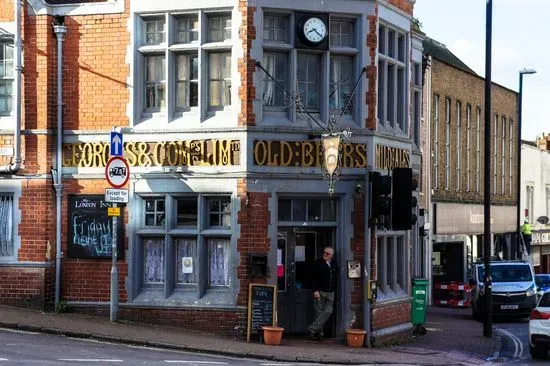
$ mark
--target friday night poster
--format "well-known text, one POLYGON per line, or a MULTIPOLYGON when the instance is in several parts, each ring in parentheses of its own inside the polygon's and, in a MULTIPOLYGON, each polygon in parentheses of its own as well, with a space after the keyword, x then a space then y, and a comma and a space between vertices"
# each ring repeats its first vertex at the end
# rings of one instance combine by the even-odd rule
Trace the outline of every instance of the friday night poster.
MULTIPOLYGON (((112 252, 112 243, 113 217, 109 217, 106 209, 114 204, 103 201, 105 196, 99 195, 70 195, 68 200, 69 210, 68 215, 69 219, 68 228, 68 257, 73 258, 91 258, 106 259, 111 258, 112 252)), ((124 251, 123 220, 123 209, 121 209, 121 215, 118 219, 117 224, 117 246, 118 258, 122 259, 124 251)))

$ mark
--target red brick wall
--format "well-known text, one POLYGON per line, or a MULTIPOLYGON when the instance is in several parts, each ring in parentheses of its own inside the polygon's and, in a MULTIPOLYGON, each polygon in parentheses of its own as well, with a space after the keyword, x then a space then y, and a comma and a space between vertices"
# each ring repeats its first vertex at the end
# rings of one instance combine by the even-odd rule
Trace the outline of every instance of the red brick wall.
POLYGON ((389 4, 393 5, 394 6, 408 14, 412 15, 413 13, 413 5, 411 0, 387 0, 389 4))
POLYGON ((43 308, 44 300, 44 286, 46 274, 48 270, 41 268, 7 267, 0 267, 0 304, 39 308, 43 308))
POLYGON ((239 30, 239 35, 242 42, 244 57, 238 60, 238 72, 240 73, 241 85, 239 88, 239 98, 241 101, 241 111, 238 118, 238 126, 252 126, 256 124, 253 106, 256 91, 253 82, 253 77, 255 70, 255 64, 256 60, 250 58, 250 51, 252 47, 252 41, 256 39, 256 29, 254 25, 254 13, 256 8, 247 6, 247 0, 239 0, 239 11, 241 12, 242 20, 239 30))
MULTIPOLYGON (((192 329, 233 336, 241 338, 246 334, 247 314, 245 308, 235 309, 210 309, 206 308, 196 309, 168 308, 147 308, 128 306, 119 306, 118 320, 125 320, 166 325, 188 329, 192 329)), ((79 306, 70 308, 77 312, 105 316, 109 316, 109 306, 95 306, 91 307, 79 306)))
MULTIPOLYGON (((267 255, 270 251, 271 241, 268 235, 268 231, 270 220, 269 201, 270 193, 248 192, 245 179, 240 179, 238 183, 238 193, 241 203, 241 208, 238 214, 238 223, 240 226, 240 237, 237 242, 237 249, 240 255, 240 264, 237 269, 237 274, 240 284, 240 290, 238 295, 237 304, 242 306, 247 305, 248 299, 248 287, 251 280, 249 277, 249 254, 263 254, 267 255)), ((268 278, 254 278, 254 283, 266 283, 268 278)))
POLYGON ((406 323, 410 323, 411 319, 411 299, 403 299, 405 300, 386 303, 375 304, 372 314, 372 328, 374 331, 406 323))
POLYGON ((378 4, 375 4, 375 14, 367 16, 369 27, 369 32, 367 35, 367 47, 369 51, 369 55, 371 62, 367 67, 368 89, 366 93, 366 102, 368 106, 368 116, 366 120, 366 128, 372 130, 376 130, 377 115, 377 111, 376 107, 377 103, 377 74, 376 57, 378 48, 377 44, 378 40, 378 4))

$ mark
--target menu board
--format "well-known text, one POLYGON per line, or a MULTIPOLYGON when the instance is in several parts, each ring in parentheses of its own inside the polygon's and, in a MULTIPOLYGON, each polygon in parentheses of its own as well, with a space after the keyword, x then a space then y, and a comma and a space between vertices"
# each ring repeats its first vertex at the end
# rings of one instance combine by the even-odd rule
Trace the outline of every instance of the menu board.
POLYGON ((276 313, 276 297, 277 291, 275 285, 257 284, 250 284, 249 287, 248 314, 247 337, 247 341, 250 341, 250 335, 260 333, 262 326, 270 325, 269 326, 275 325, 276 313))

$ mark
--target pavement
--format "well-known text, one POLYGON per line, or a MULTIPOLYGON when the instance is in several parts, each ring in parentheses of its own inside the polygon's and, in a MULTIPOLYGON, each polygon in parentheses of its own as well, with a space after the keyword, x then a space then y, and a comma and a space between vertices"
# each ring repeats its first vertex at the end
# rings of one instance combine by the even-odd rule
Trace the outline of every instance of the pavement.
POLYGON ((483 365, 497 362, 501 346, 501 336, 495 331, 492 338, 483 337, 483 325, 473 320, 469 309, 453 309, 429 307, 427 315, 427 334, 415 337, 410 343, 378 348, 349 348, 339 339, 327 339, 320 342, 284 336, 281 346, 268 346, 255 341, 248 343, 244 340, 174 327, 131 322, 111 322, 108 318, 75 313, 53 313, 0 305, 0 327, 62 335, 81 338, 90 338, 105 341, 164 348, 168 349, 283 362, 338 364, 459 365, 483 365))

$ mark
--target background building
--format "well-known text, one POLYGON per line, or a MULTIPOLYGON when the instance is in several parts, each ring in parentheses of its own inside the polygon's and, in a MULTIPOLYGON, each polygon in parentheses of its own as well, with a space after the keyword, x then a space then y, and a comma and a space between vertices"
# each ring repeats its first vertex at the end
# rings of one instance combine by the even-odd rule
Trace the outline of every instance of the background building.
POLYGON ((547 173, 550 171, 549 137, 544 134, 536 142, 522 141, 521 194, 521 224, 526 218, 533 227, 531 253, 531 257, 536 273, 550 273, 550 226, 545 222, 544 217, 550 217, 550 178, 547 173))
MULTIPOLYGON (((472 262, 483 256, 482 238, 484 219, 483 207, 484 187, 484 79, 476 74, 442 44, 427 37, 424 42, 424 52, 427 57, 425 96, 425 114, 429 119, 431 152, 424 162, 425 170, 431 172, 432 205, 430 214, 431 232, 433 245, 432 280, 435 285, 453 282, 465 283, 470 275, 472 262)), ((515 258, 516 252, 514 234, 516 230, 516 190, 515 185, 517 161, 517 93, 493 82, 492 97, 491 151, 491 201, 491 229, 493 233, 492 253, 505 258, 515 258)), ((434 301, 444 294, 434 293, 434 301)))
POLYGON ((363 326, 365 278, 351 279, 347 276, 348 260, 369 261, 369 278, 379 282, 378 301, 371 307, 371 337, 377 344, 411 332, 411 247, 419 247, 416 231, 368 230, 365 224, 369 203, 367 171, 385 172, 398 166, 420 171, 419 135, 422 47, 419 36, 411 34, 413 0, 361 1, 218 0, 206 0, 198 4, 179 1, 124 0, 81 2, 30 0, 22 3, 20 28, 12 1, 0 0, 1 84, 2 160, 7 166, 0 182, 2 218, 4 226, 0 268, 2 303, 42 307, 60 299, 79 312, 108 313, 111 260, 111 222, 103 199, 111 128, 119 127, 124 136, 124 155, 131 167, 130 198, 118 229, 120 317, 234 334, 244 331, 249 284, 253 282, 278 284, 279 323, 290 333, 303 332, 312 318, 309 264, 319 257, 325 245, 333 245, 341 270, 338 299, 329 332, 339 337, 349 325, 363 326), (341 147, 343 172, 332 196, 323 177, 321 137, 333 115, 339 130, 352 129, 352 139, 341 147), (326 38, 308 44, 303 23, 316 15, 327 29, 326 38), (18 56, 25 67, 20 81, 18 56), (267 263, 259 272, 252 261, 267 263))

